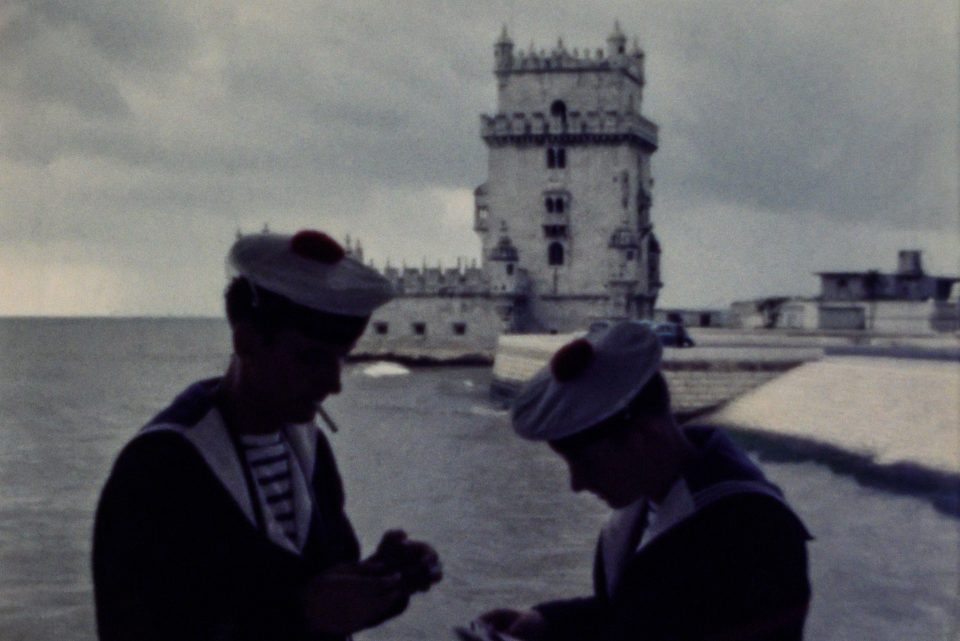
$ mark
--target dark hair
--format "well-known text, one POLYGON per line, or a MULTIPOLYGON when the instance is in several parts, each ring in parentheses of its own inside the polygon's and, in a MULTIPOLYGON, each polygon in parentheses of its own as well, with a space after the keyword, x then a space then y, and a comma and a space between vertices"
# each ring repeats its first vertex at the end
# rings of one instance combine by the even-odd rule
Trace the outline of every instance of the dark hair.
POLYGON ((613 434, 626 433, 627 427, 633 425, 636 418, 647 418, 668 417, 671 412, 671 407, 669 387, 662 373, 658 371, 652 377, 631 400, 625 408, 598 423, 570 436, 549 442, 558 451, 571 451, 604 439, 613 434))
POLYGON ((245 277, 236 277, 229 284, 225 292, 226 315, 232 327, 242 322, 251 323, 261 335, 269 339, 281 331, 289 329, 300 331, 311 336, 337 344, 352 345, 363 332, 369 319, 365 317, 351 317, 321 312, 298 304, 283 296, 256 286, 245 277))

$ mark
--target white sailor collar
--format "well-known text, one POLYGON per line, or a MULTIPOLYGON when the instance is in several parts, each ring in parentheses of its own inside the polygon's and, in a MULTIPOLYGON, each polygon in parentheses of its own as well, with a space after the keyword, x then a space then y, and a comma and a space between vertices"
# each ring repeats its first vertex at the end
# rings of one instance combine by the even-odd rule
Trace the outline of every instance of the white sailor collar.
POLYGON ((685 478, 681 476, 673 483, 660 503, 654 504, 644 497, 632 504, 613 513, 601 533, 601 556, 608 594, 613 594, 624 569, 631 558, 668 532, 714 502, 734 495, 749 494, 762 494, 782 502, 782 497, 770 484, 755 480, 721 481, 696 492, 692 492, 685 478), (644 527, 642 535, 637 543, 635 536, 639 527, 644 527))
MULTIPOLYGON (((258 527, 255 512, 243 466, 220 412, 213 406, 196 424, 189 426, 168 422, 150 425, 142 430, 135 438, 148 434, 163 431, 177 433, 194 447, 252 525, 258 527)), ((318 426, 312 422, 286 425, 283 430, 295 464, 291 470, 293 481, 297 486, 297 528, 301 538, 301 550, 310 527, 315 503, 312 490, 312 482, 316 460, 316 452, 319 435, 318 426)), ((264 515, 268 537, 276 544, 295 553, 300 553, 269 515, 264 515)))

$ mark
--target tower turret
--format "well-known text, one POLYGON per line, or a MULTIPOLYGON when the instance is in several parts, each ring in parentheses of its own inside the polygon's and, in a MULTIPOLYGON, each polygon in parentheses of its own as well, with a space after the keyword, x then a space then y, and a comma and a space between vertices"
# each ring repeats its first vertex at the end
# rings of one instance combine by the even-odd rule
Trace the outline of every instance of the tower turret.
POLYGON ((640 279, 638 260, 640 252, 640 244, 636 231, 624 222, 613 231, 607 245, 610 250, 607 289, 609 295, 607 315, 612 318, 624 319, 636 316, 635 299, 640 279))
POLYGON ((500 238, 496 246, 490 252, 489 260, 511 263, 517 262, 518 258, 518 253, 509 236, 504 234, 500 238))
POLYGON ((504 221, 501 225, 501 234, 498 242, 490 251, 488 257, 491 282, 495 293, 515 291, 516 286, 516 272, 520 254, 507 233, 507 226, 504 221))
POLYGON ((626 37, 622 31, 618 20, 616 20, 613 31, 607 39, 607 54, 609 58, 613 58, 626 54, 626 37))
POLYGON ((500 36, 494 45, 495 53, 495 69, 498 73, 507 71, 511 69, 513 65, 513 51, 514 43, 509 37, 506 25, 504 25, 500 36))

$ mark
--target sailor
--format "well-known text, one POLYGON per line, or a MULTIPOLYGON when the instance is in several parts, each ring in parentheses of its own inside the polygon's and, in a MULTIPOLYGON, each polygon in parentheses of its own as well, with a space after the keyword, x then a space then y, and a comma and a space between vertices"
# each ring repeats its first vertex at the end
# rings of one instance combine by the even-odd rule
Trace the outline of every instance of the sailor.
POLYGON ((782 492, 719 430, 706 425, 679 428, 671 412, 669 390, 660 369, 662 349, 657 338, 645 324, 627 321, 570 342, 522 389, 511 411, 514 430, 523 438, 545 442, 566 462, 573 491, 589 490, 615 510, 600 534, 594 564, 594 594, 588 597, 540 603, 529 610, 496 609, 480 617, 479 627, 531 641, 722 640, 800 640, 811 592, 807 571, 807 530, 785 501, 782 492))
POLYGON ((438 555, 429 544, 410 540, 402 530, 387 531, 376 551, 362 561, 358 541, 344 511, 344 493, 329 443, 313 421, 322 400, 340 391, 341 364, 362 333, 373 311, 392 297, 390 285, 380 274, 345 255, 343 248, 321 231, 302 231, 292 236, 267 233, 240 237, 229 251, 228 267, 233 276, 225 295, 234 353, 225 375, 191 385, 137 434, 120 452, 98 503, 93 545, 93 573, 98 631, 101 641, 196 640, 338 640, 400 614, 413 593, 426 590, 441 577, 438 555))

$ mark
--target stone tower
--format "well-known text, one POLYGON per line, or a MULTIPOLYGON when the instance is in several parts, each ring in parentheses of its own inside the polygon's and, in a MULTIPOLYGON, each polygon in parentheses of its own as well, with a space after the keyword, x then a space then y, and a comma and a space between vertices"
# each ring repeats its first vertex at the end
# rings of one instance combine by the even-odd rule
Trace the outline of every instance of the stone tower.
POLYGON ((514 284, 515 326, 518 331, 567 331, 586 328, 595 319, 651 318, 659 287, 659 248, 650 219, 652 183, 649 158, 657 148, 657 126, 640 114, 644 81, 644 54, 636 43, 628 50, 626 38, 617 23, 603 50, 568 50, 561 39, 551 50, 516 51, 505 27, 494 46, 494 70, 498 86, 497 114, 481 116, 481 135, 488 148, 488 180, 475 191, 475 229, 482 240, 483 266, 488 278, 502 287, 514 284))

